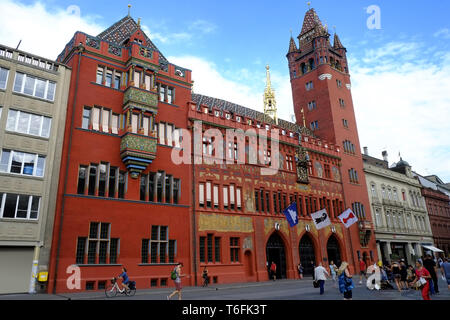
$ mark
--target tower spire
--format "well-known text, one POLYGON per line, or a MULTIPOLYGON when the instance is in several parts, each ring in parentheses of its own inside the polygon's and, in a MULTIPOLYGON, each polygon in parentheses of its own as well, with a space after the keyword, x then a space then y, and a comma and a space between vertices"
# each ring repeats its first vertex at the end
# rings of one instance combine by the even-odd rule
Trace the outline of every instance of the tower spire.
POLYGON ((266 67, 266 85, 264 93, 264 112, 265 116, 268 116, 274 120, 275 120, 276 124, 278 124, 277 111, 275 95, 275 93, 272 87, 271 83, 270 72, 270 68, 268 64, 266 67))

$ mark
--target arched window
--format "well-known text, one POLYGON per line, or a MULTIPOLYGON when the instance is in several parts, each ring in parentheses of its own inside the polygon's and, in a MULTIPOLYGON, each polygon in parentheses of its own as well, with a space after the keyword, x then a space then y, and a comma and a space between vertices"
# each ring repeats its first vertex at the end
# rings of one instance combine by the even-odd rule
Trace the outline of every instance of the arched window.
POLYGON ((307 67, 305 63, 303 63, 302 62, 301 67, 302 74, 306 74, 308 70, 307 71, 307 67))
POLYGON ((313 58, 309 59, 309 66, 310 70, 313 70, 315 67, 315 62, 313 58))

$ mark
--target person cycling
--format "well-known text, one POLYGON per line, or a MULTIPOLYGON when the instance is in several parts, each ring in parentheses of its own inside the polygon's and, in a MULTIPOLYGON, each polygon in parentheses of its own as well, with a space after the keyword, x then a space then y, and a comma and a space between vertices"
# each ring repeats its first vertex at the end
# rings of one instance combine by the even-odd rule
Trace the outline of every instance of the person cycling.
POLYGON ((127 271, 125 267, 122 267, 122 272, 118 277, 118 279, 122 279, 122 286, 123 290, 121 291, 122 293, 124 289, 125 290, 129 290, 129 285, 128 287, 129 282, 129 278, 127 274, 127 271))

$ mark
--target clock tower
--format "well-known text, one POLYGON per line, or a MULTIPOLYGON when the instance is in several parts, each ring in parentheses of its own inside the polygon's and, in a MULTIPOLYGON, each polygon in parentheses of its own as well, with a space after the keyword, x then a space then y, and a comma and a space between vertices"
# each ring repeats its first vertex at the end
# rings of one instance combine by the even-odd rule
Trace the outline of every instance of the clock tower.
POLYGON ((326 25, 323 25, 314 9, 309 9, 305 15, 301 31, 298 37, 298 45, 291 35, 287 57, 290 74, 295 116, 299 125, 306 124, 319 138, 334 143, 339 146, 342 161, 341 174, 346 207, 352 209, 359 219, 359 224, 350 228, 350 232, 354 261, 360 257, 368 263, 377 259, 377 254, 371 212, 363 169, 362 157, 351 91, 351 82, 346 54, 347 50, 342 44, 337 34, 334 34, 333 44, 330 43, 330 34, 326 25))

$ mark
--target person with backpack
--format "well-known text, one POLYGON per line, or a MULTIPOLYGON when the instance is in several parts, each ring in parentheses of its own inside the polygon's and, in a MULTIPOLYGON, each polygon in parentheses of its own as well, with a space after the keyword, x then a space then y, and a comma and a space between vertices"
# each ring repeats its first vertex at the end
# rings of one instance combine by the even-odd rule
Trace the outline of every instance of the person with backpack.
POLYGON ((337 273, 339 281, 339 288, 340 292, 344 295, 344 300, 352 300, 352 290, 354 287, 352 276, 349 271, 348 268, 348 263, 344 261, 345 262, 342 262, 340 267, 337 273))
POLYGON ((169 300, 176 294, 178 294, 178 300, 182 300, 182 291, 181 278, 187 276, 182 274, 181 273, 181 269, 183 265, 180 261, 176 266, 171 273, 171 279, 174 281, 176 290, 173 292, 168 296, 167 295, 167 300, 169 300))

